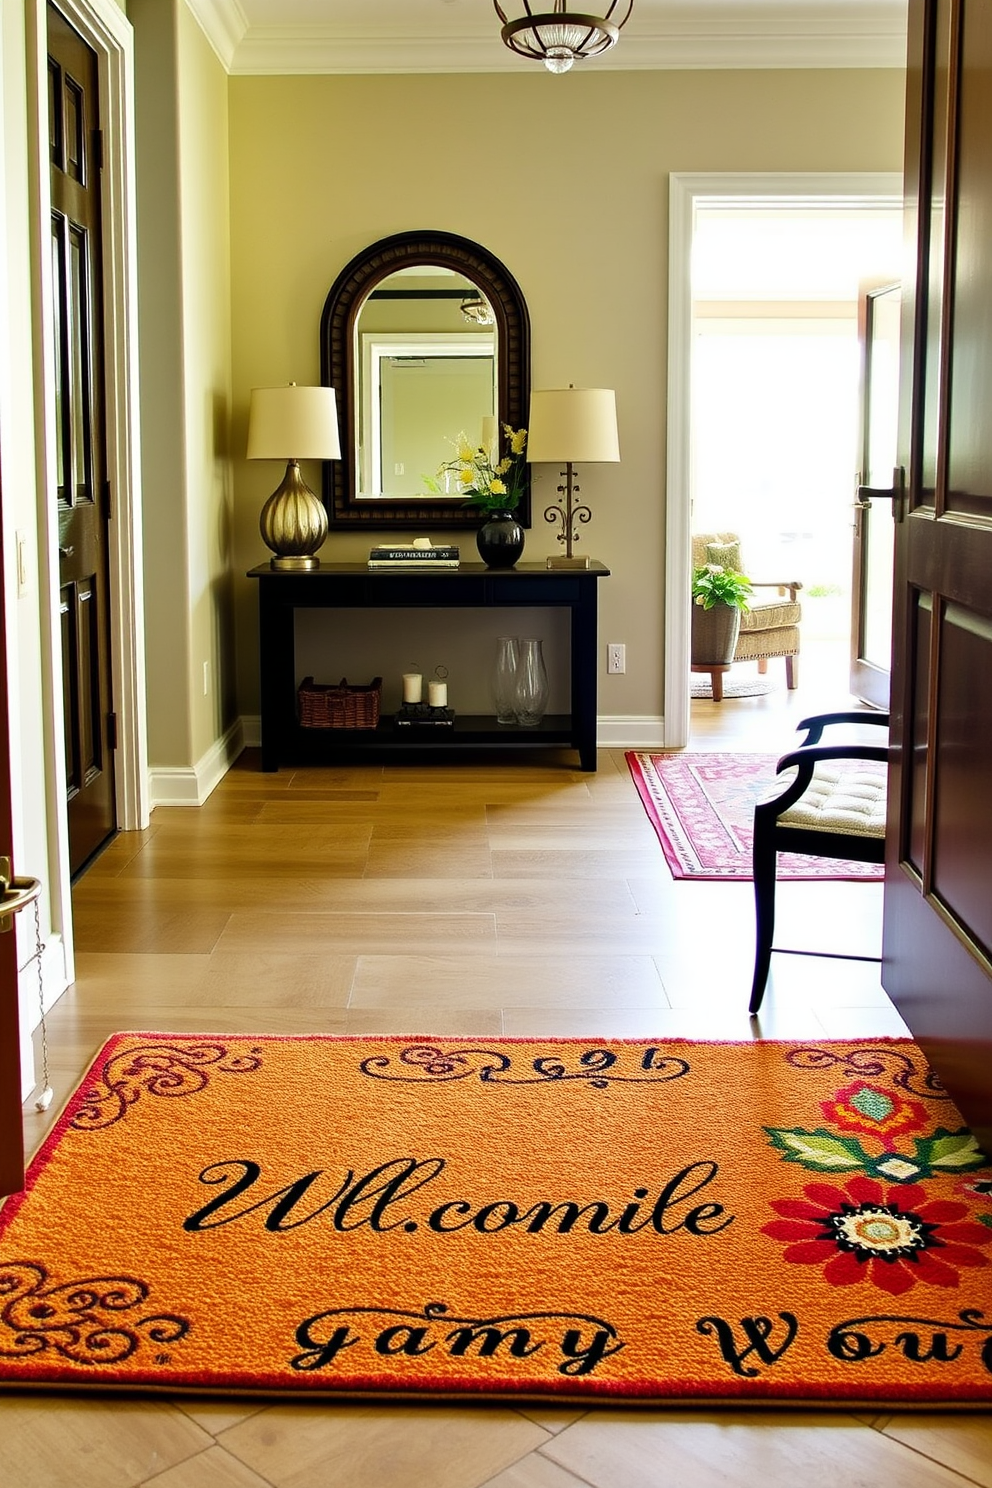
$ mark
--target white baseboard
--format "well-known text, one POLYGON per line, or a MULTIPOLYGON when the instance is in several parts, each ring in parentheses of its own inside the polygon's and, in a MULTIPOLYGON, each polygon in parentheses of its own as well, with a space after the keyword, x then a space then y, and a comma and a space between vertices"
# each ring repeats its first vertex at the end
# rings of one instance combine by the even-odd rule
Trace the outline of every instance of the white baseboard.
POLYGON ((151 806, 200 806, 207 800, 245 746, 242 721, 238 718, 192 767, 175 768, 167 767, 152 767, 149 771, 151 806))
POLYGON ((248 715, 242 717, 240 721, 242 729, 243 748, 261 748, 261 720, 260 715, 248 715))
POLYGON ((607 748, 653 749, 664 748, 665 732, 664 718, 660 716, 644 715, 620 716, 599 716, 597 723, 597 745, 607 748))

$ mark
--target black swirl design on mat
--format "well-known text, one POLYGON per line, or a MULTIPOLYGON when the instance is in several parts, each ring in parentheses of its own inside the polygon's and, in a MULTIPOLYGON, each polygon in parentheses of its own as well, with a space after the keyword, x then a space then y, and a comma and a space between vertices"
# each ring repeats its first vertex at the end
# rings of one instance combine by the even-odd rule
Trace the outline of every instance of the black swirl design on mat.
POLYGON ((240 1052, 234 1047, 217 1042, 194 1042, 168 1041, 138 1045, 112 1054, 103 1066, 99 1081, 81 1090, 81 1102, 70 1121, 73 1128, 88 1132, 103 1129, 120 1121, 143 1094, 166 1098, 189 1096, 203 1091, 213 1073, 240 1074, 256 1070, 261 1064, 260 1050, 255 1046, 240 1052))
POLYGON ((950 1363, 960 1356, 969 1338, 975 1340, 981 1339, 980 1356, 984 1368, 992 1375, 992 1321, 979 1309, 967 1308, 959 1311, 955 1320, 947 1321, 911 1315, 884 1314, 855 1317, 834 1325, 827 1337, 826 1346, 832 1356, 845 1363, 859 1363, 873 1359, 890 1349, 895 1349, 912 1363, 950 1363))
POLYGON ((116 1365, 130 1357, 142 1344, 165 1345, 181 1340, 190 1330, 190 1320, 175 1314, 140 1314, 149 1296, 148 1284, 129 1276, 89 1277, 54 1286, 45 1267, 33 1262, 0 1263, 0 1357, 19 1359, 54 1353, 74 1363, 97 1366, 116 1365))
POLYGON ((474 1047, 446 1049, 431 1045, 412 1045, 400 1052, 396 1059, 387 1055, 370 1056, 359 1064, 363 1073, 375 1079, 423 1084, 444 1083, 476 1077, 485 1084, 522 1085, 580 1081, 600 1090, 614 1083, 662 1083, 680 1078, 691 1071, 687 1060, 667 1055, 656 1045, 632 1052, 636 1062, 631 1066, 616 1051, 593 1047, 578 1055, 572 1068, 559 1053, 516 1063, 506 1052, 474 1047))
POLYGON ((552 1324, 562 1329, 568 1357, 557 1369, 565 1375, 584 1374, 588 1369, 579 1345, 583 1327, 591 1328, 598 1335, 597 1360, 617 1353, 626 1347, 613 1324, 597 1316, 578 1312, 537 1311, 478 1317, 452 1315, 445 1302, 428 1302, 420 1313, 397 1308, 362 1306, 326 1310, 307 1319, 296 1329, 296 1340, 305 1350, 290 1360, 291 1368, 300 1371, 320 1369, 326 1361, 328 1342, 336 1332, 348 1332, 347 1324, 369 1318, 377 1326, 392 1322, 393 1331, 424 1335, 422 1342, 411 1350, 415 1353, 431 1352, 438 1342, 452 1346, 448 1351, 457 1357, 466 1354, 473 1343, 482 1342, 481 1355, 493 1355, 501 1344, 507 1343, 510 1355, 521 1359, 543 1350, 548 1340, 534 1337, 531 1325, 552 1324), (431 1328, 437 1329, 437 1341, 427 1342, 431 1328), (345 1329, 335 1327, 344 1321, 345 1329))
POLYGON ((946 1092, 937 1075, 923 1063, 917 1061, 898 1048, 883 1046, 866 1048, 862 1046, 851 1049, 843 1053, 837 1053, 822 1047, 806 1047, 790 1050, 785 1057, 793 1067, 802 1070, 821 1070, 839 1065, 843 1066, 842 1077, 890 1077, 894 1085, 915 1095, 933 1100, 950 1101, 950 1096, 946 1092))

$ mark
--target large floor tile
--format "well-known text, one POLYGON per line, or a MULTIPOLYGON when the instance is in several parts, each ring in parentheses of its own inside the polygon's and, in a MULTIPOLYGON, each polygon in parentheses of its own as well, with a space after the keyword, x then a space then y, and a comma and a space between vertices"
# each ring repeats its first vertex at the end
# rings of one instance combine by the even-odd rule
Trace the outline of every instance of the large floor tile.
POLYGON ((420 1484, 434 1488, 476 1488, 551 1438, 543 1429, 510 1410, 432 1407, 314 1406, 276 1406, 221 1434, 220 1443, 229 1451, 278 1488, 407 1488, 420 1484))
POLYGON ((214 1445, 202 1453, 147 1480, 143 1488, 270 1488, 269 1482, 219 1446, 214 1445))
POLYGON ((903 1413, 885 1419, 880 1428, 885 1435, 908 1446, 923 1456, 952 1468, 983 1488, 992 1488, 992 1418, 989 1414, 949 1415, 903 1413))
POLYGON ((831 1488, 868 1488, 877 1483, 889 1488, 965 1488, 964 1481, 955 1473, 846 1416, 765 1412, 752 1416, 736 1413, 710 1415, 674 1412, 671 1416, 622 1414, 609 1416, 601 1412, 590 1415, 547 1442, 540 1452, 596 1488, 727 1488, 731 1485, 791 1488, 803 1483, 829 1484, 831 1488))
POLYGON ((20 1398, 0 1398, 0 1460, 4 1481, 21 1488, 137 1488, 151 1477, 211 1447, 212 1437, 170 1404, 135 1400, 86 1398, 81 1394, 73 1397, 36 1395, 20 1398))

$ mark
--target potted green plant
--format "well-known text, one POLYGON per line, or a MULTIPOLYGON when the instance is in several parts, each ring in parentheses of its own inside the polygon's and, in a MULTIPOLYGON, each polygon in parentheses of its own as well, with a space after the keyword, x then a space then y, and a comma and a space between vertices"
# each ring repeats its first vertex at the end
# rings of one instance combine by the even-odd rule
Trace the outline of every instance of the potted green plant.
POLYGON ((513 430, 510 425, 503 424, 505 452, 500 458, 498 450, 471 445, 462 433, 456 442, 457 458, 442 465, 436 476, 425 481, 429 490, 440 491, 440 480, 450 471, 456 476, 467 505, 475 507, 486 519, 477 534, 477 544, 480 554, 487 566, 497 568, 512 567, 523 550, 524 533, 514 514, 525 488, 526 476, 525 450, 527 437, 526 429, 513 430))
POLYGON ((739 632, 742 613, 750 608, 751 582, 746 576, 716 564, 708 564, 693 570, 692 583, 691 642, 691 662, 692 666, 728 665, 733 659, 739 632))

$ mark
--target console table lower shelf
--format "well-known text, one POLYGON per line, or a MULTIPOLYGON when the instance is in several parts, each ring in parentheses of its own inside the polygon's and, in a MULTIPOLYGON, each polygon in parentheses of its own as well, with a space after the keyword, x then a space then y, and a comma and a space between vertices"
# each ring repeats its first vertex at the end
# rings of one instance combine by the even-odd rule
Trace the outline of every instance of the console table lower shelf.
POLYGON ((382 716, 376 729, 320 729, 298 726, 284 737, 282 755, 284 762, 291 757, 310 762, 328 759, 342 754, 372 752, 402 755, 424 751, 435 752, 514 748, 519 749, 549 747, 576 748, 574 728, 569 715, 546 715, 538 726, 525 728, 498 724, 494 715, 456 715, 451 726, 395 728, 393 715, 382 716))
POLYGON ((597 585, 610 569, 592 559, 582 570, 554 570, 538 564, 519 563, 512 570, 490 570, 479 564, 461 564, 458 569, 423 571, 369 570, 365 563, 326 563, 308 571, 274 571, 269 564, 255 567, 247 575, 259 584, 260 689, 262 770, 273 771, 292 761, 326 762, 347 754, 389 753, 398 758, 424 752, 434 756, 494 748, 517 752, 542 746, 575 749, 583 772, 596 770, 597 585), (376 730, 304 728, 298 722, 299 671, 295 659, 295 614, 297 610, 429 610, 443 613, 453 608, 505 611, 506 633, 512 633, 513 610, 535 608, 562 609, 569 613, 570 713, 546 716, 536 729, 498 724, 494 715, 456 714, 453 727, 397 729, 391 716, 382 717, 376 730))

